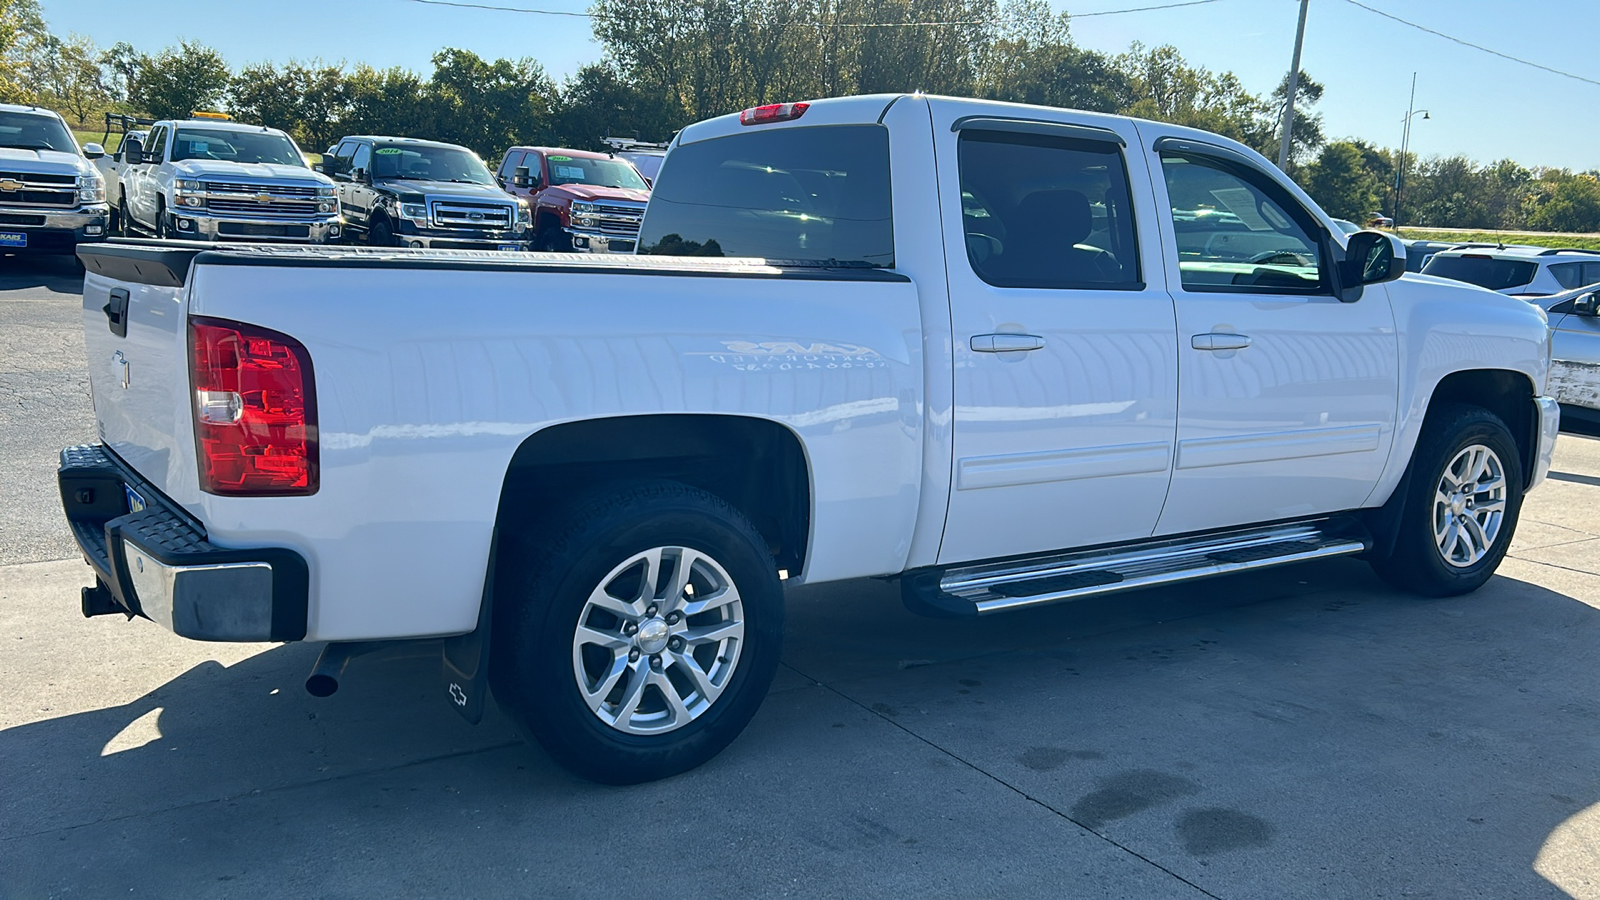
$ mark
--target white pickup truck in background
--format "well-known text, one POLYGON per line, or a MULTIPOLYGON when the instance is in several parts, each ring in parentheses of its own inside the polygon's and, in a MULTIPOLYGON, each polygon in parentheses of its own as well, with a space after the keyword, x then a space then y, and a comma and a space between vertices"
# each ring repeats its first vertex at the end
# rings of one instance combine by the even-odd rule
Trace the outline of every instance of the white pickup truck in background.
POLYGON ((0 256, 11 253, 41 253, 71 255, 81 243, 103 241, 107 238, 108 218, 104 180, 78 147, 64 119, 54 111, 34 106, 0 104, 0 256))
POLYGON ((1238 143, 1196 130, 1113 116, 912 94, 767 106, 690 126, 676 138, 645 216, 639 257, 520 256, 469 252, 110 244, 85 251, 84 319, 100 443, 63 451, 63 506, 99 582, 83 596, 85 614, 134 612, 193 639, 330 641, 307 687, 326 694, 349 656, 380 641, 444 638, 444 691, 472 719, 485 688, 566 767, 595 780, 630 783, 684 771, 722 750, 750 720, 776 669, 783 634, 783 582, 897 576, 912 610, 965 617, 1330 556, 1362 554, 1390 582, 1432 596, 1472 591, 1489 579, 1510 543, 1524 493, 1545 477, 1558 425, 1557 405, 1544 394, 1551 345, 1543 311, 1512 297, 1404 272, 1404 248, 1383 233, 1344 234, 1271 164, 1238 143))
POLYGON ((291 138, 281 130, 212 118, 154 121, 144 141, 127 134, 119 148, 120 164, 103 168, 119 179, 117 216, 124 234, 143 232, 165 239, 326 243, 341 238, 342 220, 336 187, 329 178, 312 170, 291 138))

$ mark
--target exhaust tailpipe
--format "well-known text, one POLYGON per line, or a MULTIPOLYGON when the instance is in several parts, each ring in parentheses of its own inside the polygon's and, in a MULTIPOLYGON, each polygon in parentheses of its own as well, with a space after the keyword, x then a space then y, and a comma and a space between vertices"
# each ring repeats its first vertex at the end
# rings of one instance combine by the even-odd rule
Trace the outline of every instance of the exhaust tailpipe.
POLYGON ((308 693, 317 697, 327 697, 332 695, 338 690, 339 680, 350 660, 359 652, 353 643, 331 642, 324 647, 304 685, 308 693))
POLYGON ((351 659, 394 646, 396 641, 374 641, 332 642, 325 645, 305 683, 306 691, 315 697, 328 697, 336 692, 345 669, 351 659))

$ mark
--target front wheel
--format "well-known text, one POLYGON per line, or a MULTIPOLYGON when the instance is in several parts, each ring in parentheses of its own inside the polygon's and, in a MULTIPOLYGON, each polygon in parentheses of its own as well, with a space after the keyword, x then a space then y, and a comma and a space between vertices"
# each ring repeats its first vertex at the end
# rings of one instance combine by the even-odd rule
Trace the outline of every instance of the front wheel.
POLYGON ((1508 550, 1519 514, 1523 491, 1523 477, 1517 445, 1502 420, 1481 407, 1452 404, 1436 410, 1427 420, 1415 451, 1397 537, 1393 549, 1385 556, 1371 561, 1378 574, 1395 586, 1430 596, 1452 596, 1476 590, 1490 578, 1508 550))
POLYGON ((395 237, 392 227, 386 218, 377 218, 372 222, 368 234, 368 244, 372 246, 387 247, 397 246, 398 242, 395 237))
POLYGON ((629 784, 667 777, 703 764, 731 743, 750 721, 770 686, 781 649, 783 618, 782 589, 765 540, 741 513, 714 495, 674 482, 648 482, 614 488, 588 496, 510 540, 501 564, 494 616, 491 678, 497 700, 559 763, 580 776, 604 783, 629 784))
POLYGON ((169 240, 173 238, 173 232, 172 228, 171 217, 167 212, 163 204, 159 204, 157 209, 156 220, 156 238, 164 240, 169 240))

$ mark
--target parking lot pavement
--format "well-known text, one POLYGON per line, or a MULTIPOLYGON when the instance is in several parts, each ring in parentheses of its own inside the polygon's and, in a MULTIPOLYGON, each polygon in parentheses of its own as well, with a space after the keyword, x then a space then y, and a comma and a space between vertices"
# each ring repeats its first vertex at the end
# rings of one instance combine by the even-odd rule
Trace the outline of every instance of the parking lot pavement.
MULTIPOLYGON (((974 621, 925 620, 904 613, 892 584, 862 582, 793 588, 784 668, 755 724, 722 756, 684 776, 633 788, 596 787, 567 776, 493 712, 481 726, 467 726, 437 699, 439 658, 426 647, 356 661, 335 697, 316 701, 301 689, 317 648, 297 645, 206 645, 179 640, 147 622, 78 616, 76 594, 88 571, 76 558, 0 567, 0 898, 49 897, 732 896, 1371 897, 1600 897, 1600 656, 1600 440, 1562 437, 1551 481, 1532 495, 1502 575, 1470 597, 1426 601, 1386 590, 1359 561, 1341 560, 974 621)), ((5 519, 44 526, 56 502, 47 487, 23 485, 5 519)))

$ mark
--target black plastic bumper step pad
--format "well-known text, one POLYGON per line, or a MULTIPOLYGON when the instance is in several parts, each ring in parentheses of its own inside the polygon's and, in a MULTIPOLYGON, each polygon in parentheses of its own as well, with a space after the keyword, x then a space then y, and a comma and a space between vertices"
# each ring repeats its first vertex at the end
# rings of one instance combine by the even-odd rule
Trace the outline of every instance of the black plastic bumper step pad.
POLYGON ((1301 541, 1283 541, 1242 548, 1223 550, 1207 554, 1207 558, 1222 562, 1237 563, 1250 562, 1317 550, 1318 544, 1301 541))
POLYGON ((1022 581, 1000 583, 991 586, 989 590, 996 594, 1009 597, 1026 597, 1119 583, 1124 577, 1116 572, 1105 570, 1088 570, 1079 572, 1057 575, 1022 581))

